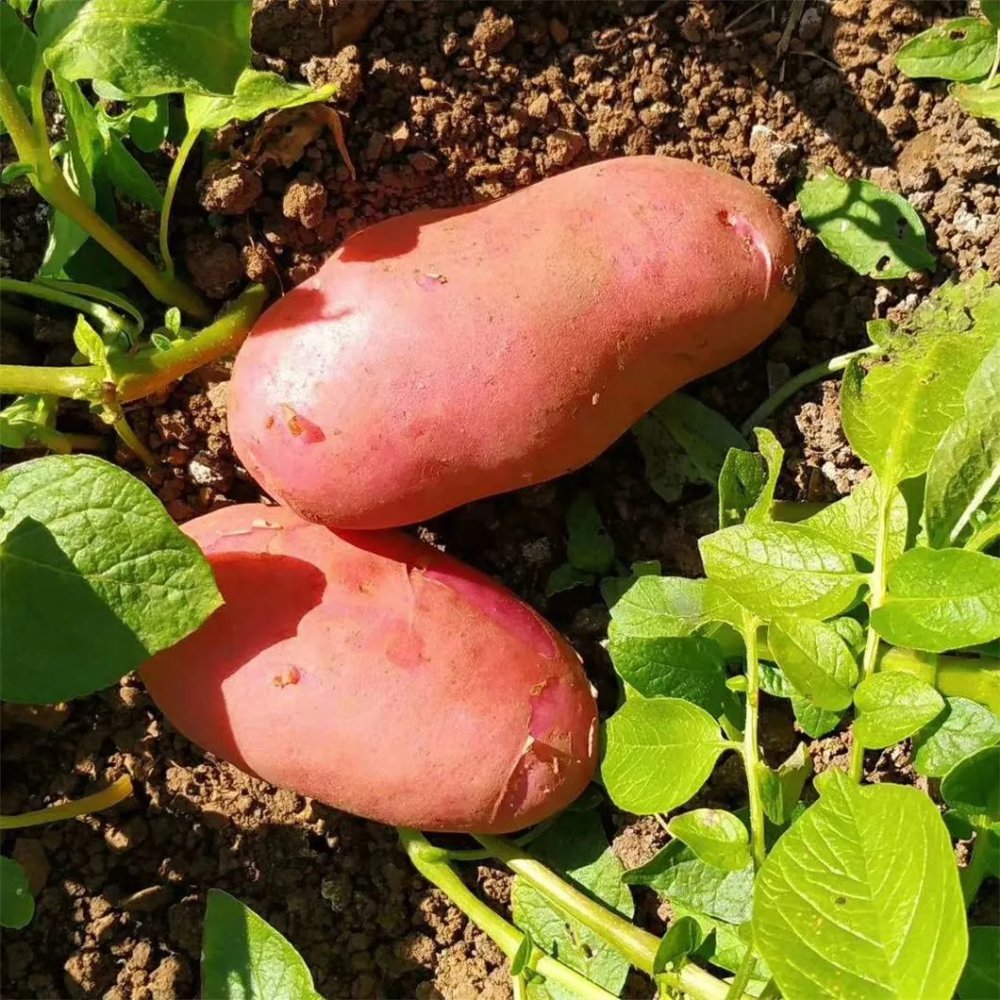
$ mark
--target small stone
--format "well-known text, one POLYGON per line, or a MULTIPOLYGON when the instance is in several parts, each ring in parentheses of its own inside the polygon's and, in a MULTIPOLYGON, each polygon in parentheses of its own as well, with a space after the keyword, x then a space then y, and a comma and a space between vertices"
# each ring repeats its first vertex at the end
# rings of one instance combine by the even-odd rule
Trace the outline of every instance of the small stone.
POLYGON ((557 166, 568 166, 582 150, 585 144, 585 140, 582 134, 566 129, 558 129, 547 137, 546 144, 548 155, 557 166))
POLYGON ((804 42, 809 42, 814 40, 821 33, 823 25, 823 18, 819 9, 815 7, 810 7, 805 10, 802 15, 799 23, 798 32, 799 38, 804 42))
POLYGON ((472 36, 472 47, 489 55, 495 55, 504 49, 514 37, 516 29, 514 19, 506 14, 499 14, 493 7, 489 7, 484 10, 477 23, 472 36))
POLYGON ((365 154, 366 158, 373 161, 378 160, 382 152, 389 140, 384 134, 378 131, 374 131, 370 136, 367 144, 365 154))
POLYGON ((424 151, 419 151, 409 156, 409 163, 418 174, 428 174, 434 172, 438 166, 438 161, 434 155, 424 151))
POLYGON ((558 45, 564 44, 568 39, 570 34, 567 26, 557 18, 552 18, 549 23, 549 31, 553 40, 558 45))
POLYGON ((217 456, 205 451, 198 451, 188 464, 188 477, 194 485, 211 487, 219 492, 226 492, 231 484, 232 478, 232 470, 230 465, 217 456))
POLYGON ((43 846, 40 840, 32 838, 19 837, 15 840, 11 856, 19 863, 26 873, 31 894, 36 897, 46 884, 51 868, 43 846))
POLYGON ((121 900, 120 906, 130 912, 147 913, 152 912, 168 904, 172 897, 171 889, 164 885, 154 885, 138 891, 121 900))
POLYGON ((390 138, 395 152, 401 152, 410 141, 411 135, 408 123, 401 122, 394 127, 390 133, 390 138))
POLYGON ((283 216, 298 222, 307 229, 315 229, 322 221, 327 204, 327 188, 312 172, 303 171, 286 187, 282 203, 283 216))
POLYGON ((259 175, 242 163, 220 160, 209 164, 198 183, 199 200, 203 208, 209 212, 224 215, 240 215, 249 211, 263 192, 263 185, 259 175))

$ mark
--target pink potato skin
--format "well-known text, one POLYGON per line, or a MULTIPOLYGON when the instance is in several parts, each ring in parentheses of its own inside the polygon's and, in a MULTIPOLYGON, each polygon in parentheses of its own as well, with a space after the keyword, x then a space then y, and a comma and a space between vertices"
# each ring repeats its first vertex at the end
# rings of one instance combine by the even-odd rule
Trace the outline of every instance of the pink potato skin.
POLYGON ((640 416, 677 388, 748 353, 779 325, 794 303, 797 280, 796 251, 776 205, 747 182, 686 161, 638 155, 571 170, 483 207, 414 213, 382 222, 349 238, 317 273, 266 311, 237 357, 229 396, 229 426, 236 451, 250 472, 275 498, 310 519, 338 528, 374 529, 418 522, 472 500, 550 479, 585 465, 627 430, 640 416))
POLYGON ((537 822, 564 808, 586 787, 597 763, 597 706, 576 654, 547 623, 500 585, 428 545, 399 532, 338 532, 304 521, 287 509, 252 504, 224 508, 183 526, 209 559, 226 603, 197 632, 149 661, 140 672, 155 702, 183 735, 247 772, 352 813, 388 824, 455 832, 508 832, 537 822))

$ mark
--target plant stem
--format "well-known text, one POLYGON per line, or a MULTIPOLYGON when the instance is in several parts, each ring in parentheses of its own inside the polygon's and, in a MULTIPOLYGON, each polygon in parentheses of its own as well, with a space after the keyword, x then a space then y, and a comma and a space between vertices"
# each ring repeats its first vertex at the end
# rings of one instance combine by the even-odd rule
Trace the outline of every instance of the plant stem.
MULTIPOLYGON (((471 892, 448 862, 440 858, 437 852, 418 831, 397 827, 397 834, 411 862, 421 875, 443 892, 461 911, 492 939, 511 962, 524 941, 524 935, 471 892)), ((582 1000, 614 1000, 613 995, 534 947, 527 966, 563 987, 582 1000)))
MULTIPOLYGON (((132 357, 114 361, 116 378, 114 398, 117 403, 127 403, 154 393, 199 367, 235 352, 246 337, 263 306, 267 293, 263 286, 255 285, 249 287, 221 317, 189 340, 176 343, 166 351, 145 351, 132 357)), ((96 401, 106 400, 107 393, 102 370, 96 366, 53 367, 0 365, 0 394, 44 394, 96 401)))
POLYGON ((107 788, 101 791, 76 800, 17 815, 0 816, 0 830, 9 830, 69 819, 111 807, 129 796, 132 792, 132 784, 129 776, 123 776, 107 788))
MULTIPOLYGON (((34 169, 29 178, 35 188, 53 207, 73 220, 124 266, 133 273, 155 298, 169 305, 175 305, 196 318, 206 320, 211 314, 209 307, 195 291, 172 276, 161 273, 152 262, 124 239, 73 191, 50 156, 43 118, 36 120, 33 130, 6 75, 0 69, 0 117, 8 129, 19 160, 32 165, 34 169)), ((44 81, 44 62, 40 59, 41 76, 36 75, 32 82, 32 99, 36 106, 36 116, 41 108, 41 86, 36 80, 44 81)))
POLYGON ((736 1000, 743 995, 755 969, 757 960, 752 947, 747 947, 746 951, 738 969, 730 985, 726 1000, 736 1000))
POLYGON ((156 470, 160 465, 159 460, 139 438, 128 423, 124 415, 114 421, 113 428, 121 440, 135 455, 139 457, 150 470, 156 470))
POLYGON ((1000 519, 984 525, 970 537, 964 548, 976 551, 983 551, 995 542, 1000 536, 1000 519))
POLYGON ((984 705, 1000 716, 1000 660, 991 656, 975 656, 926 653, 882 645, 878 658, 878 668, 883 671, 909 673, 937 687, 940 693, 948 697, 962 697, 984 705))
MULTIPOLYGON (((879 493, 879 513, 873 569, 869 579, 869 610, 873 611, 880 607, 884 601, 886 592, 887 548, 889 533, 889 524, 893 483, 881 483, 879 493)), ((859 677, 859 683, 875 671, 880 643, 879 637, 869 623, 859 677)), ((849 764, 849 775, 855 782, 860 782, 863 775, 864 763, 864 747, 854 734, 851 745, 849 764)))
POLYGON ((841 355, 805 370, 792 377, 780 386, 766 399, 753 412, 740 426, 741 433, 746 435, 772 415, 787 401, 803 388, 827 376, 843 370, 854 358, 876 353, 879 349, 875 344, 871 346, 841 355))
POLYGON ((184 166, 200 134, 200 129, 189 129, 179 147, 166 184, 159 225, 159 248, 166 274, 173 276, 175 269, 169 246, 169 221, 172 205, 184 166))
POLYGON ((960 871, 960 882, 966 909, 973 903, 983 879, 989 874, 989 846, 986 841, 987 831, 977 828, 968 865, 960 871))
POLYGON ((749 795, 749 812, 753 860, 755 869, 763 864, 766 854, 766 847, 764 839, 764 812, 759 782, 758 769, 760 761, 758 739, 760 668, 758 649, 758 629, 761 623, 756 618, 747 615, 743 631, 747 652, 747 674, 746 717, 742 753, 749 795))
POLYGON ((135 333, 134 327, 122 317, 105 305, 84 298, 46 283, 21 281, 8 278, 0 278, 0 294, 19 294, 66 306, 91 317, 108 333, 122 333, 131 340, 135 333))
MULTIPOLYGON (((653 975, 654 961, 660 942, 657 937, 637 927, 566 882, 524 850, 501 838, 487 835, 475 835, 477 840, 495 857, 530 884, 553 905, 591 930, 626 957, 632 965, 649 975, 653 975)), ((660 976, 695 1000, 726 1000, 727 988, 723 982, 693 963, 687 963, 675 973, 665 973, 660 976)))
POLYGON ((986 90, 990 89, 1000 67, 1000 28, 997 29, 996 49, 992 66, 990 71, 986 79, 982 84, 982 88, 986 90))
POLYGON ((40 427, 33 436, 46 448, 58 454, 67 454, 77 451, 99 451, 105 448, 108 439, 100 435, 65 433, 40 427))

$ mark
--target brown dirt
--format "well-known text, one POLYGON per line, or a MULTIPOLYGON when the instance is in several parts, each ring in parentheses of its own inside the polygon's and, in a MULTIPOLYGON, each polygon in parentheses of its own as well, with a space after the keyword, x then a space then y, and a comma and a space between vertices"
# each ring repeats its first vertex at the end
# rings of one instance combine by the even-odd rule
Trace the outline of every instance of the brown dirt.
MULTIPOLYGON (((308 276, 346 235, 378 219, 419 207, 446 206, 501 196, 567 167, 610 156, 653 152, 696 159, 759 183, 783 205, 805 256, 806 289, 789 322, 756 353, 693 388, 705 402, 738 421, 786 374, 861 344, 866 319, 913 306, 921 292, 953 274, 1000 266, 1000 197, 997 187, 998 134, 960 113, 941 84, 905 81, 891 65, 894 48, 943 13, 958 14, 965 5, 854 0, 808 3, 783 59, 776 52, 790 7, 769 1, 751 10, 731 3, 436 3, 255 0, 256 64, 316 84, 337 82, 355 181, 338 153, 330 127, 305 114, 274 135, 235 128, 219 138, 224 157, 199 179, 191 169, 178 196, 174 244, 205 294, 224 299, 247 277, 286 288, 308 276), (904 192, 926 220, 938 258, 937 273, 883 285, 854 275, 820 248, 796 220, 795 184, 824 166, 904 192)), ((235 892, 292 939, 314 971, 317 988, 328 997, 410 996, 506 1000, 510 995, 499 951, 408 869, 391 832, 261 784, 195 750, 160 719, 136 681, 36 719, 4 713, 2 811, 33 809, 129 772, 138 787, 135 799, 107 814, 19 834, 2 845, 26 861, 38 892, 38 916, 26 931, 5 935, 1 989, 10 997, 106 997, 118 1000, 189 997, 197 993, 200 925, 206 890, 215 885, 235 892)), ((666 573, 698 573, 697 536, 710 526, 704 504, 663 505, 645 483, 636 447, 626 438, 581 473, 552 484, 470 505, 421 529, 426 536, 505 582, 550 617, 578 646, 609 710, 615 691, 600 642, 608 619, 595 591, 578 590, 544 599, 546 576, 563 560, 564 507, 582 485, 592 490, 623 560, 660 558, 666 573)), ((135 407, 132 419, 166 465, 150 477, 122 452, 116 457, 148 480, 177 521, 258 494, 231 451, 225 431, 226 366, 201 371, 165 396, 135 407)), ((835 382, 807 390, 776 422, 792 471, 781 482, 786 496, 819 499, 844 494, 864 474, 839 432, 835 382)), ((41 256, 38 202, 23 181, 5 193, 0 270, 30 278, 41 256)), ((641 863, 665 838, 657 823, 608 812, 608 830, 626 864, 641 863)), ((485 866, 466 873, 471 884, 502 908, 510 895, 506 877, 485 866)), ((39 359, 66 360, 68 327, 41 319, 39 359)), ((743 793, 739 775, 722 768, 705 801, 732 802, 743 793)), ((810 747, 818 767, 843 766, 844 739, 835 735, 810 747)), ((907 759, 882 756, 870 763, 879 779, 912 781, 907 759)), ((639 918, 656 931, 670 915, 650 894, 639 894, 639 918)), ((775 759, 797 740, 786 719, 771 713, 775 759)), ((630 979, 628 996, 641 996, 648 986, 630 979)))

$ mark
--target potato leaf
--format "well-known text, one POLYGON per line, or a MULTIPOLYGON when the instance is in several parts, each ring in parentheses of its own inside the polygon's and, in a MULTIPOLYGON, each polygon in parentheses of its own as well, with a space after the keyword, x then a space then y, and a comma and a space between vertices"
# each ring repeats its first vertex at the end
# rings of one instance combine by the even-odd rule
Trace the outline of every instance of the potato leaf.
POLYGON ((930 545, 938 547, 957 544, 971 533, 970 526, 976 511, 993 498, 1000 498, 1000 353, 999 341, 970 379, 965 396, 965 413, 946 430, 931 459, 927 474, 924 505, 927 536, 930 545))
POLYGON ((180 532, 147 487, 118 467, 90 456, 52 456, 19 464, 0 473, 0 611, 4 624, 4 653, 0 667, 0 698, 15 702, 54 703, 87 694, 111 684, 162 649, 171 646, 200 625, 222 603, 210 568, 193 542, 180 532))
POLYGON ((700 540, 701 555, 710 581, 719 584, 741 605, 765 620, 784 614, 794 614, 823 619, 839 614, 856 602, 863 580, 849 554, 797 524, 739 524, 721 530, 700 540))
POLYGON ((221 128, 231 121, 250 121, 274 109, 295 107, 327 100, 336 90, 335 85, 327 85, 317 88, 289 82, 276 73, 256 70, 251 68, 242 68, 234 89, 217 92, 229 96, 211 96, 190 92, 185 99, 185 111, 189 129, 202 131, 221 128))
POLYGON ((640 578, 647 576, 659 577, 661 570, 661 566, 659 560, 635 561, 630 568, 630 572, 626 575, 605 577, 600 583, 601 596, 610 610, 627 594, 640 578))
POLYGON ((744 869, 750 861, 749 835, 746 825, 736 816, 722 809, 696 809, 673 817, 668 824, 668 832, 689 847, 696 857, 707 864, 726 871, 736 871, 744 869))
POLYGON ((633 429, 645 461, 646 477, 653 490, 666 502, 673 502, 679 499, 685 484, 705 483, 715 485, 730 449, 748 448, 745 439, 724 417, 695 399, 676 392, 639 421, 633 429))
POLYGON ((918 548, 907 552, 893 564, 888 573, 888 594, 884 604, 872 612, 871 625, 882 638, 895 645, 933 652, 940 652, 992 641, 1000 637, 1000 559, 982 553, 957 549, 937 550, 918 548))
POLYGON ((708 580, 650 575, 639 578, 611 609, 612 623, 609 633, 615 638, 630 636, 653 638, 690 635, 711 622, 724 622, 736 625, 741 621, 742 613, 738 605, 723 591, 708 580))
POLYGON ((967 961, 956 991, 959 1000, 985 1000, 996 995, 1000 978, 1000 927, 984 925, 969 927, 969 944, 967 961))
POLYGON ((740 925, 749 920, 754 880, 753 865, 749 864, 739 871, 727 871, 707 864, 699 859, 690 848, 677 839, 660 850, 647 864, 624 873, 627 884, 648 886, 672 903, 729 924, 740 925))
POLYGON ((904 673, 878 673, 864 678, 855 693, 855 704, 858 714, 854 724, 854 736, 867 748, 880 748, 892 745, 912 735, 943 713, 945 701, 933 686, 912 675, 904 673))
POLYGON ((0 447, 17 449, 31 445, 44 443, 44 435, 54 431, 58 404, 56 397, 31 395, 18 397, 0 412, 0 447))
POLYGON ((920 774, 930 777, 941 777, 967 757, 986 747, 1000 743, 1000 719, 986 707, 965 698, 946 698, 946 709, 914 737, 914 768, 920 774))
POLYGON ((776 662, 795 689, 820 708, 835 711, 846 709, 852 702, 852 690, 858 679, 858 667, 851 649, 833 626, 814 619, 792 616, 778 616, 770 624, 768 630, 768 646, 776 662))
POLYGON ((941 783, 941 795, 953 811, 974 827, 1000 833, 1000 745, 992 745, 984 748, 962 760, 946 774, 941 783))
POLYGON ((745 521, 748 512, 758 500, 767 482, 767 468, 762 456, 739 448, 730 448, 718 478, 719 512, 719 527, 723 528, 745 521))
POLYGON ((546 583, 545 594, 547 598, 572 589, 583 586, 589 587, 594 585, 598 579, 592 574, 581 571, 569 563, 563 563, 551 572, 546 583))
POLYGON ((218 94, 231 94, 250 59, 250 0, 228 0, 224 3, 207 3, 199 0, 52 0, 40 0, 33 22, 49 68, 68 80, 101 80, 131 99, 175 92, 218 94))
POLYGON ((169 105, 167 97, 161 96, 136 102, 129 116, 128 127, 128 136, 138 149, 148 153, 157 151, 167 137, 169 129, 169 105))
POLYGON ((964 906, 950 837, 933 802, 917 789, 887 784, 860 787, 838 772, 830 772, 819 799, 782 836, 761 867, 755 890, 752 925, 754 941, 785 997, 850 997, 854 1000, 912 1000, 917 997, 950 997, 965 964, 967 940, 964 906))
POLYGON ((321 1000, 314 988, 312 977, 304 961, 287 939, 253 911, 231 895, 218 889, 210 889, 205 916, 201 963, 202 995, 217 1000, 273 1000, 278 997, 293 997, 297 1000, 321 1000))
POLYGON ((767 475, 763 486, 750 508, 747 510, 745 520, 750 523, 765 524, 771 522, 771 512, 778 481, 784 460, 784 450, 772 432, 765 428, 756 428, 754 432, 758 446, 758 450, 766 465, 767 475))
MULTIPOLYGON (((596 898, 626 918, 633 917, 634 905, 630 889, 623 881, 624 869, 608 844, 600 818, 595 811, 564 813, 554 825, 532 843, 532 854, 592 897, 596 898)), ((610 992, 619 994, 629 973, 629 963, 618 951, 603 941, 597 934, 575 921, 570 921, 522 878, 516 876, 511 893, 511 905, 515 924, 529 936, 538 947, 610 992)), ((530 1000, 573 1000, 574 995, 549 980, 528 982, 527 994, 530 1000)))
POLYGON ((934 265, 934 257, 928 250, 924 226, 917 213, 903 197, 883 190, 876 185, 859 179, 843 180, 830 172, 818 178, 805 182, 799 192, 798 201, 803 219, 832 254, 860 274, 885 280, 904 277, 910 272, 931 269, 934 265))
POLYGON ((777 770, 773 770, 762 762, 758 762, 757 771, 765 814, 772 823, 780 826, 790 821, 793 809, 799 801, 804 785, 813 772, 813 761, 804 744, 798 743, 795 749, 777 770))
POLYGON ((689 800, 701 787, 710 775, 719 756, 730 747, 712 716, 696 705, 676 698, 657 698, 648 700, 629 700, 605 724, 604 752, 601 767, 603 782, 610 797, 619 808, 639 814, 669 811, 689 800))
MULTIPOLYGON (((25 87, 29 85, 37 54, 36 38, 11 6, 6 3, 0 3, 0 33, 4 42, 0 46, 0 67, 15 91, 20 87, 25 87)), ((6 134, 6 128, 0 120, 0 135, 6 134)), ((26 97, 20 96, 21 101, 27 108, 28 102, 26 97)))
POLYGON ((567 510, 566 519, 568 537, 567 552, 570 565, 584 573, 602 574, 608 572, 615 563, 615 544, 604 525, 591 493, 584 491, 576 496, 567 510))
MULTIPOLYGON (((824 538, 839 548, 862 556, 870 563, 874 563, 876 539, 880 512, 878 477, 873 474, 846 496, 799 523, 813 534, 824 538)), ((889 528, 887 544, 887 560, 889 563, 903 553, 907 540, 909 515, 905 499, 897 488, 892 488, 889 508, 889 528)))
POLYGON ((694 917, 686 915, 675 918, 662 938, 655 954, 653 964, 653 976, 659 975, 674 963, 690 954, 700 946, 704 937, 699 923, 694 917))
POLYGON ((997 45, 997 31, 981 19, 974 17, 965 17, 942 22, 910 39, 896 52, 895 61, 901 72, 912 78, 933 78, 957 81, 976 80, 986 76, 991 68, 997 45))
POLYGON ((653 637, 626 636, 609 639, 608 650, 617 673, 643 697, 651 698, 660 696, 682 698, 702 707, 715 718, 722 713, 727 696, 725 664, 720 647, 711 639, 698 636, 673 637, 667 636, 653 637))
POLYGON ((990 119, 994 121, 1000 121, 1000 76, 988 89, 985 85, 956 83, 949 88, 949 92, 962 109, 967 113, 975 117, 990 119))
POLYGON ((21 929, 29 924, 34 915, 35 905, 30 889, 27 874, 21 865, 15 859, 5 856, 0 856, 0 926, 13 929, 21 929))
POLYGON ((804 733, 812 738, 817 739, 833 731, 841 723, 844 713, 821 709, 803 696, 797 693, 791 696, 792 709, 797 723, 804 733))
POLYGON ((968 384, 992 346, 990 337, 964 333, 928 334, 912 338, 891 352, 887 361, 867 369, 855 358, 845 371, 840 397, 844 432, 856 453, 874 469, 884 488, 925 473, 944 434, 965 412, 965 394, 968 384))

